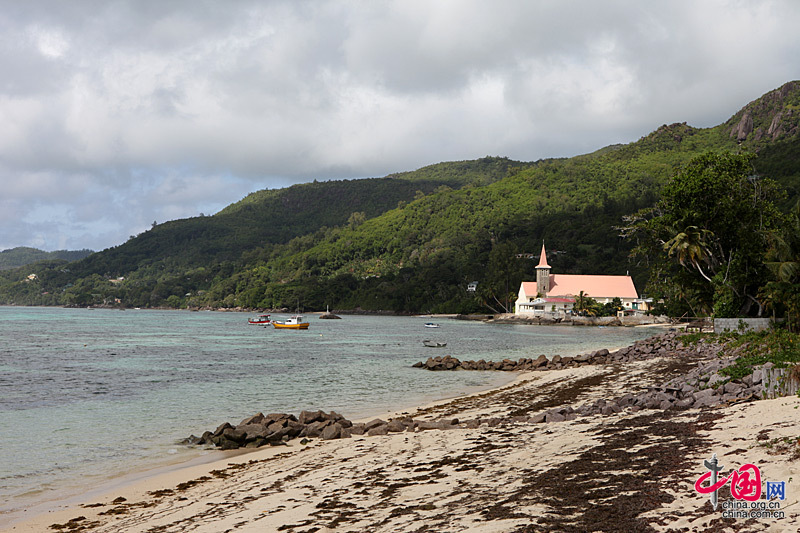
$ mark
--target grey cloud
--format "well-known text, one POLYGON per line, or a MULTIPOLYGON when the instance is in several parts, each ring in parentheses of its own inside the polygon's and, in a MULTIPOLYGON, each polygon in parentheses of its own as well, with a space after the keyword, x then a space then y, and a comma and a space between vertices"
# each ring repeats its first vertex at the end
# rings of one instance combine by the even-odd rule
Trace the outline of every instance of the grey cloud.
POLYGON ((500 155, 525 160, 585 153, 612 143, 634 141, 666 122, 685 121, 697 126, 712 126, 725 120, 747 102, 797 76, 800 5, 794 2, 690 1, 458 1, 194 1, 150 2, 85 0, 28 2, 0 1, 0 205, 18 217, 0 216, 0 248, 39 242, 96 248, 113 245, 157 221, 216 210, 256 189, 315 179, 378 176, 444 160, 500 155), (12 185, 19 179, 33 180, 27 189, 12 185), (40 194, 34 184, 48 183, 40 194))

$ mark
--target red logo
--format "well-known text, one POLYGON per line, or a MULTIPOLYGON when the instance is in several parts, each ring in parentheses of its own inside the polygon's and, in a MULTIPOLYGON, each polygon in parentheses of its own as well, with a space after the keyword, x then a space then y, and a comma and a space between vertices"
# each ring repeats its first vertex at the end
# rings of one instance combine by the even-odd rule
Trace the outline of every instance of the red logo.
POLYGON ((730 491, 732 496, 737 500, 756 501, 761 497, 762 484, 760 471, 758 467, 749 463, 741 466, 738 470, 734 470, 729 476, 716 480, 712 479, 711 485, 703 486, 703 483, 711 478, 715 478, 713 470, 705 473, 699 477, 695 483, 695 487, 696 491, 702 494, 706 494, 715 493, 729 481, 731 482, 730 491))

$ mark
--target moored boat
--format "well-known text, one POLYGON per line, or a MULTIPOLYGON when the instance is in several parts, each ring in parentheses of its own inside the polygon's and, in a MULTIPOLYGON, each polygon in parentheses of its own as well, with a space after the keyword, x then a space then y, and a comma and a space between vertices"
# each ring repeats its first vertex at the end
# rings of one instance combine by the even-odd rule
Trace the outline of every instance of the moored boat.
POLYGON ((295 315, 284 321, 272 321, 273 327, 277 329, 308 329, 309 323, 303 321, 303 317, 300 315, 295 315))
POLYGON ((440 327, 439 324, 429 322, 425 324, 424 327, 429 328, 438 328, 440 327))
POLYGON ((446 342, 442 342, 427 340, 423 340, 423 345, 426 347, 435 348, 439 348, 446 347, 447 343, 446 342))
POLYGON ((254 318, 249 318, 248 321, 249 324, 258 325, 268 325, 272 322, 269 314, 261 314, 254 318))

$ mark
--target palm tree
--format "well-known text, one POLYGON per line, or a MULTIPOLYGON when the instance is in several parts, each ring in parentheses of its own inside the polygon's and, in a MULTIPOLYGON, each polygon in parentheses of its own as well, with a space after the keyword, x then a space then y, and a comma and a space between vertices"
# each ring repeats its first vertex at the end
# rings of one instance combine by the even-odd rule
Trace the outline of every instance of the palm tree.
POLYGON ((790 330, 795 331, 800 327, 800 202, 798 202, 781 232, 773 232, 769 234, 770 248, 766 257, 770 260, 765 263, 776 279, 767 283, 762 290, 762 295, 766 301, 766 305, 774 312, 782 309, 786 311, 786 317, 790 330))
POLYGON ((686 267, 688 263, 700 273, 704 279, 710 282, 712 281, 702 268, 702 263, 710 267, 713 266, 713 255, 708 241, 714 237, 714 232, 694 226, 689 226, 682 231, 678 233, 671 239, 665 243, 663 247, 670 257, 675 255, 680 265, 686 267))
POLYGON ((576 304, 575 311, 584 316, 594 316, 597 314, 599 305, 597 303, 594 299, 589 297, 584 291, 580 291, 576 299, 576 304))
POLYGON ((769 233, 770 249, 767 256, 771 261, 766 262, 767 267, 772 271, 780 282, 794 283, 800 280, 800 201, 794 207, 792 214, 782 232, 773 232, 769 233))

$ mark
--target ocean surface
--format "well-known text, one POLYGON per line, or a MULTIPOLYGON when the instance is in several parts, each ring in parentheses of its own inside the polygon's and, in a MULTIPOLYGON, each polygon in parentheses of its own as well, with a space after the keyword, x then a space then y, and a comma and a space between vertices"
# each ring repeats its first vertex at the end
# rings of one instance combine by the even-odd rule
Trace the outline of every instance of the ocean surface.
POLYGON ((594 349, 622 347, 656 332, 648 328, 599 328, 497 325, 440 318, 361 316, 344 316, 342 320, 319 320, 316 314, 305 317, 312 323, 308 331, 286 331, 250 325, 244 313, 0 307, 0 525, 19 511, 83 492, 125 475, 191 459, 212 452, 177 444, 182 438, 213 429, 226 420, 234 424, 255 413, 285 412, 297 414, 302 410, 334 410, 351 419, 371 417, 500 385, 513 379, 513 374, 494 372, 431 372, 410 368, 413 363, 438 355, 491 360, 549 355, 573 355, 594 349), (424 348, 421 342, 426 339, 448 343, 444 349, 424 348), (432 320, 441 325, 437 330, 423 327, 432 320))

